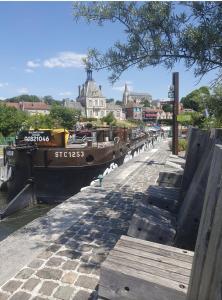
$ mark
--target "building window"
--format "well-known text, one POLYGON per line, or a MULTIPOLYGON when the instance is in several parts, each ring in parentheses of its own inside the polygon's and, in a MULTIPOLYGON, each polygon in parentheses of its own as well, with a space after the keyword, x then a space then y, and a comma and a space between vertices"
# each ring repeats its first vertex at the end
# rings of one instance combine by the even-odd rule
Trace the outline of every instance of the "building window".
POLYGON ((97 118, 98 115, 98 111, 95 111, 94 113, 97 118))
POLYGON ((89 110, 89 117, 92 117, 93 113, 92 114, 92 110, 89 110))
POLYGON ((95 106, 98 106, 98 100, 95 100, 95 106))
POLYGON ((88 103, 89 106, 92 107, 92 100, 89 100, 88 103))
POLYGON ((103 100, 100 100, 100 106, 103 106, 103 100))

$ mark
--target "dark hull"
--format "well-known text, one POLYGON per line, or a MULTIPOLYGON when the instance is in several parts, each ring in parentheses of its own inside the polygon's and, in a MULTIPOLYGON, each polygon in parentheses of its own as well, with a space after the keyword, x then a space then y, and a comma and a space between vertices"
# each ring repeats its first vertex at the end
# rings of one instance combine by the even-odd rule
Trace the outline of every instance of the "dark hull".
POLYGON ((78 192, 79 192, 82 187, 90 185, 93 180, 97 179, 99 175, 103 174, 106 169, 109 168, 111 163, 116 163, 119 167, 123 162, 125 157, 128 153, 132 154, 143 146, 147 141, 147 139, 141 139, 129 146, 130 145, 123 144, 117 148, 113 148, 101 149, 94 153, 96 162, 88 165, 80 166, 71 164, 72 159, 69 164, 63 157, 63 160, 52 158, 54 154, 55 150, 49 151, 43 151, 39 150, 31 152, 28 152, 24 150, 16 151, 14 155, 14 163, 11 164, 12 170, 12 175, 8 182, 9 197, 9 201, 11 201, 30 179, 34 181, 35 194, 38 201, 49 203, 56 203, 61 202, 78 192), (100 151, 104 151, 102 156, 100 151), (115 157, 113 157, 113 153, 115 153, 115 157))
POLYGON ((41 168, 35 168, 34 171, 36 194, 38 201, 49 203, 61 202, 80 191, 81 187, 87 186, 101 174, 109 167, 113 161, 119 165, 123 164, 124 156, 123 156, 118 159, 111 161, 105 163, 101 165, 84 167, 74 167, 49 168, 45 169, 41 168))

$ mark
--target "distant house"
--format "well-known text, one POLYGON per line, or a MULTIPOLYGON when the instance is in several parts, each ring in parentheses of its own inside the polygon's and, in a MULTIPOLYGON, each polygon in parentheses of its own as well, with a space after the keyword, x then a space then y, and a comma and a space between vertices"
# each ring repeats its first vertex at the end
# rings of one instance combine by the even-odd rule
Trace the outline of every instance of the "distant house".
POLYGON ((108 103, 106 103, 106 115, 112 112, 115 118, 119 120, 123 120, 125 119, 125 115, 123 115, 122 111, 122 107, 119 105, 117 105, 112 102, 108 103))
POLYGON ((172 119, 172 115, 174 115, 170 112, 164 112, 162 109, 158 108, 145 108, 144 106, 143 111, 143 120, 147 122, 148 121, 155 122, 160 119, 172 119))
POLYGON ((63 106, 69 108, 73 109, 78 110, 80 111, 82 116, 85 116, 85 109, 80 102, 79 102, 72 100, 68 99, 64 99, 63 102, 63 106))
POLYGON ((50 106, 47 104, 43 102, 24 102, 22 101, 18 103, 12 102, 5 102, 6 106, 11 107, 15 107, 15 108, 26 112, 30 114, 30 115, 39 114, 43 114, 45 115, 50 113, 50 106))
POLYGON ((134 102, 130 102, 126 104, 124 110, 125 108, 126 119, 142 120, 142 110, 143 106, 141 104, 134 102))

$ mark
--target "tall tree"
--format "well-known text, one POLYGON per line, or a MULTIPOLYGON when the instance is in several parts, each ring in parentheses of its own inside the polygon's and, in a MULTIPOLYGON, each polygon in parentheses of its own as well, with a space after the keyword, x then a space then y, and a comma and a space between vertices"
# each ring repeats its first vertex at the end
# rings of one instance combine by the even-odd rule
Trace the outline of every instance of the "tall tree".
POLYGON ((55 127, 60 127, 68 129, 73 129, 74 124, 77 122, 80 116, 80 111, 56 105, 54 106, 53 106, 50 112, 50 116, 53 121, 55 127))
POLYGON ((41 101, 39 97, 35 95, 29 95, 25 94, 23 95, 22 95, 6 99, 5 101, 10 102, 18 102, 16 103, 24 101, 25 102, 39 102, 41 101))
POLYGON ((11 134, 15 134, 21 127, 23 123, 26 119, 27 117, 25 113, 12 107, 7 107, 6 105, 2 104, 0 104, 0 133, 5 137, 9 136, 11 134))
POLYGON ((209 112, 211 116, 215 117, 215 118, 222 126, 222 85, 218 85, 214 87, 210 98, 207 105, 209 112))
POLYGON ((193 91, 186 96, 181 98, 181 102, 185 108, 193 109, 195 111, 200 112, 204 112, 205 109, 207 109, 210 97, 210 92, 208 88, 204 86, 200 88, 193 91))
MULTIPOLYGON (((88 63, 92 65, 95 69, 107 68, 111 73, 110 79, 113 82, 118 79, 125 70, 132 66, 136 66, 140 69, 150 66, 162 65, 167 68, 172 68, 178 62, 183 60, 188 69, 194 68, 194 72, 196 76, 202 76, 211 70, 217 69, 220 73, 222 66, 222 7, 221 2, 198 1, 188 2, 163 2, 159 1, 151 2, 122 1, 118 2, 102 2, 98 1, 92 2, 84 2, 76 1, 74 4, 74 16, 77 21, 82 17, 88 22, 95 22, 102 26, 106 21, 114 22, 118 22, 123 26, 126 36, 125 42, 118 41, 105 53, 101 53, 96 49, 90 49, 88 57, 88 63)), ((221 72, 217 79, 221 79, 221 72)))

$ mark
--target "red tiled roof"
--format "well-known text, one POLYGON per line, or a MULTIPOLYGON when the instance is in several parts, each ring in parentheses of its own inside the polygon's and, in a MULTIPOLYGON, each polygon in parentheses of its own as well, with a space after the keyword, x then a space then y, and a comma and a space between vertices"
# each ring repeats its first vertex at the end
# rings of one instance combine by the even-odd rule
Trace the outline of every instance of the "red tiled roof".
POLYGON ((47 104, 43 102, 24 102, 20 104, 22 105, 20 106, 23 106, 24 110, 49 110, 50 106, 47 104))
POLYGON ((20 103, 12 102, 5 102, 6 106, 13 107, 18 108, 16 109, 27 110, 49 110, 50 108, 51 107, 47 104, 43 102, 18 102, 20 103))
POLYGON ((19 103, 9 102, 3 102, 6 106, 11 107, 15 107, 13 108, 19 109, 20 107, 19 103))

